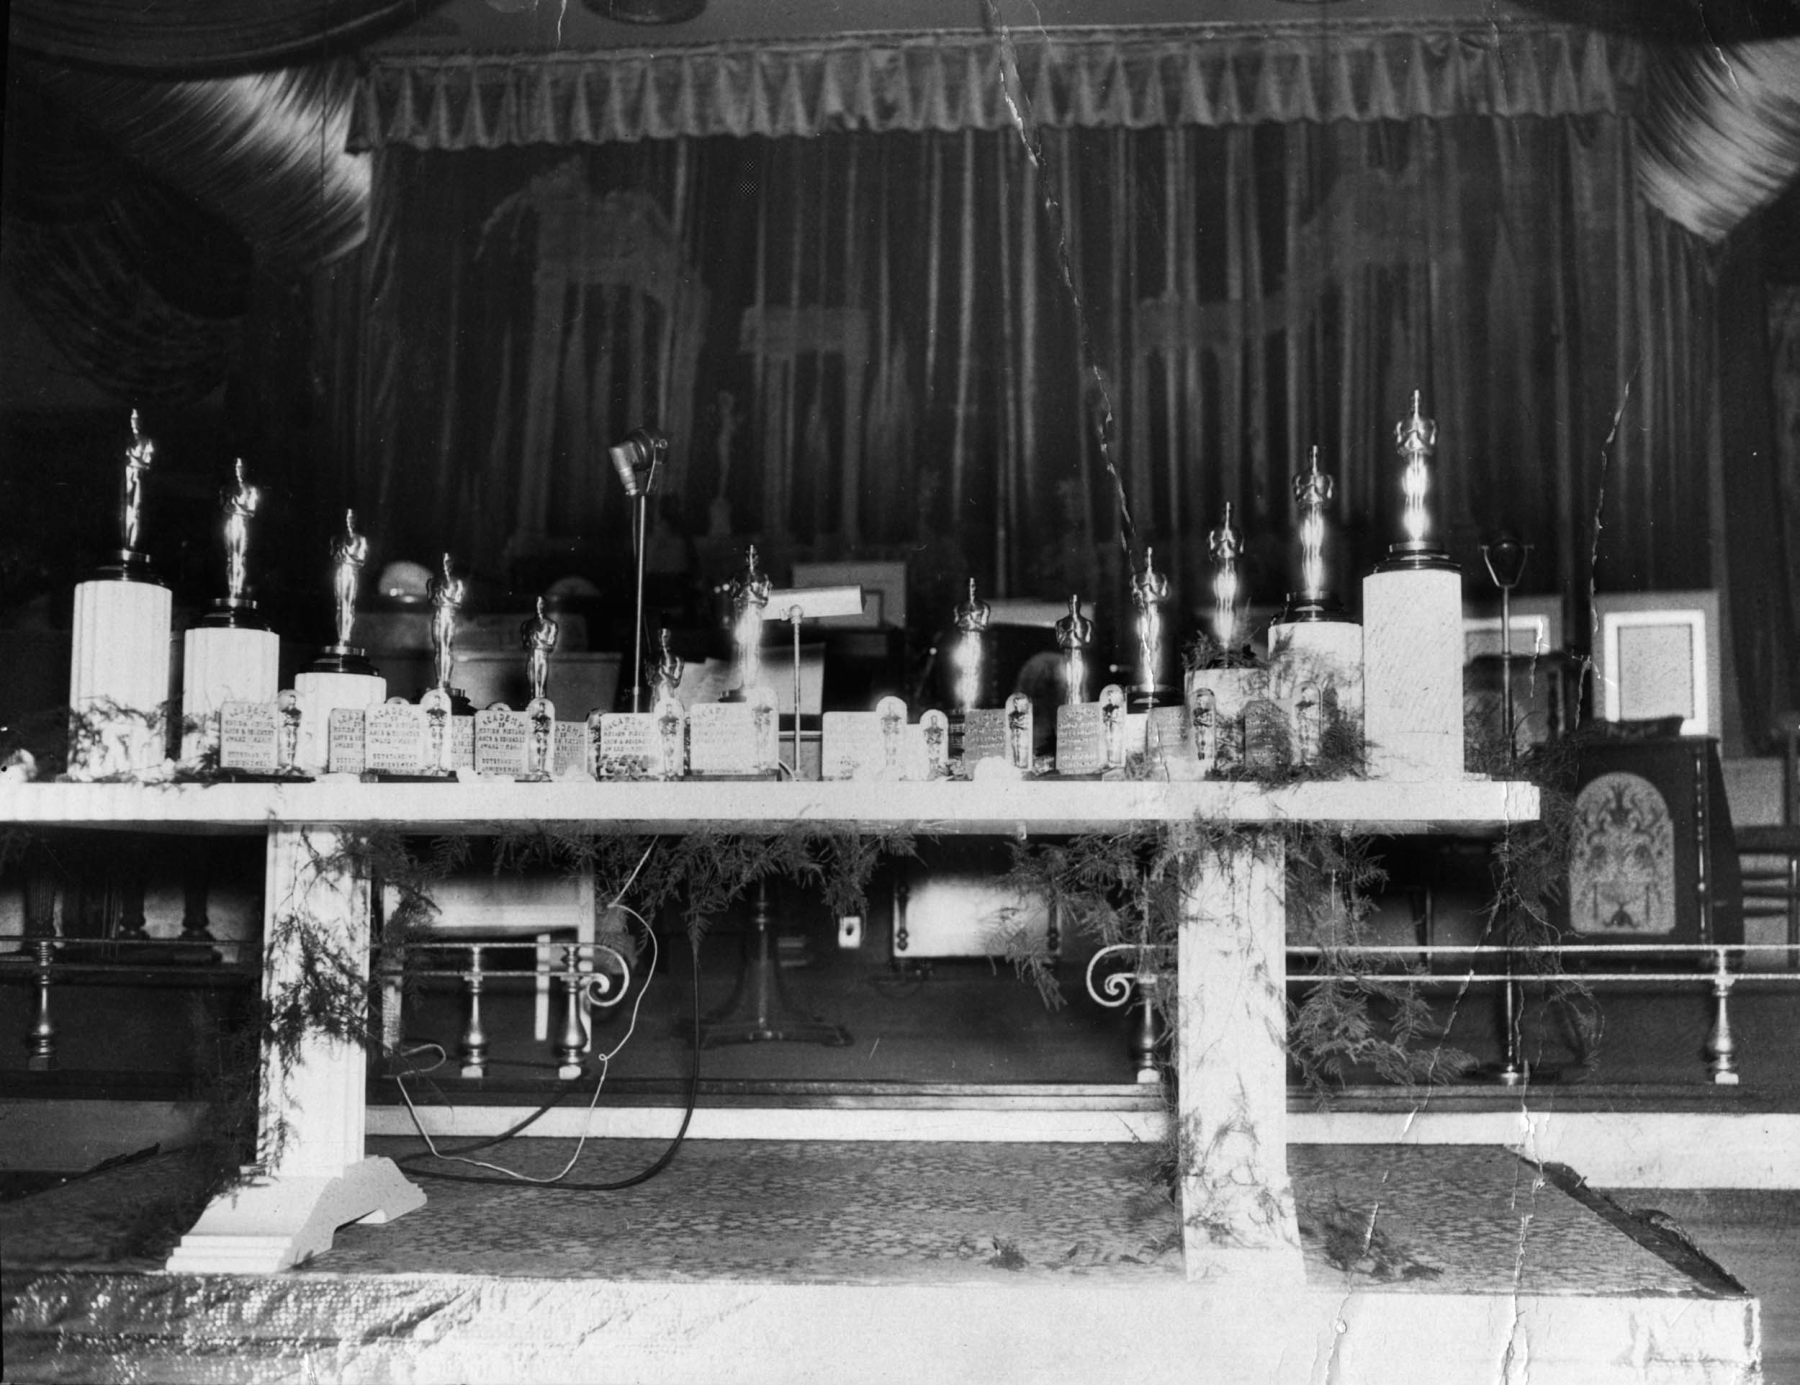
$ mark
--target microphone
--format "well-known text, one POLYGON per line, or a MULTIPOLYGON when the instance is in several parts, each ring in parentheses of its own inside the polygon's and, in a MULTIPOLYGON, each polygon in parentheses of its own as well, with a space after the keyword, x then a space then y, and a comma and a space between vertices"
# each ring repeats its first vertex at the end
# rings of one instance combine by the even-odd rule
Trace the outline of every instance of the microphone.
POLYGON ((647 526, 647 501, 659 481, 669 445, 666 436, 643 428, 632 429, 622 442, 607 450, 628 497, 636 502, 635 530, 636 578, 634 653, 632 680, 632 711, 640 711, 644 633, 644 575, 647 526))
POLYGON ((650 496, 655 490, 669 446, 668 438, 640 427, 631 431, 623 442, 610 448, 609 455, 629 497, 641 499, 650 496))

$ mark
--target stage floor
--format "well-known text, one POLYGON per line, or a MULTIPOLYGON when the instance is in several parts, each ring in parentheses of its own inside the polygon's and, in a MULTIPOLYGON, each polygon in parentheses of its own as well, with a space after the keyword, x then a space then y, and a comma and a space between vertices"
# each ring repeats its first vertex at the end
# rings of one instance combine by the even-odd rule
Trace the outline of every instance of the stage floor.
MULTIPOLYGON (((1183 1378, 1275 1380, 1757 1380, 1757 1302, 1675 1230, 1501 1150, 1474 1146, 1292 1146, 1290 1155, 1305 1256, 1304 1290, 1187 1281, 1176 1211, 1156 1180, 1152 1148, 1110 1145, 693 1141, 655 1178, 618 1192, 421 1180, 428 1205, 389 1224, 343 1227, 332 1249, 286 1275, 166 1276, 153 1252, 178 1185, 177 1156, 160 1156, 0 1205, 7 1381, 38 1380, 961 1380, 1084 1380, 1172 1368, 1183 1378)), ((567 1176, 572 1184, 618 1182, 653 1164, 665 1147, 645 1140, 590 1143, 567 1176)), ((576 1153, 573 1141, 523 1138, 477 1155, 540 1178, 555 1174, 576 1153)), ((415 1140, 375 1139, 369 1152, 401 1158, 420 1150, 415 1140)))

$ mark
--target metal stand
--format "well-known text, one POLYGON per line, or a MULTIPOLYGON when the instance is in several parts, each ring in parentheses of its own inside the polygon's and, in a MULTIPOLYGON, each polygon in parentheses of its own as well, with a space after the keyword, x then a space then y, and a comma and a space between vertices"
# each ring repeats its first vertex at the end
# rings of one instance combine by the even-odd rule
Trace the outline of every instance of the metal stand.
POLYGON ((775 953, 767 880, 758 882, 749 931, 745 935, 744 959, 734 991, 726 1005, 700 1021, 700 1046, 704 1049, 736 1043, 771 1042, 817 1043, 835 1047, 847 1046, 853 1041, 848 1029, 798 1010, 787 996, 775 953))
POLYGON ((636 564, 635 628, 631 710, 634 714, 640 711, 643 683, 642 674, 645 616, 644 592, 647 536, 647 492, 636 495, 636 564))
MULTIPOLYGON (((1511 668, 1510 594, 1521 578, 1529 547, 1511 533, 1503 532, 1482 547, 1484 561, 1501 595, 1502 733, 1505 739, 1505 755, 1509 768, 1516 758, 1516 733, 1511 668)), ((1504 1086, 1525 1086, 1534 1078, 1547 1081, 1553 1074, 1543 1069, 1528 1069, 1521 1059, 1520 1040, 1523 994, 1515 975, 1514 959, 1509 947, 1506 958, 1506 976, 1501 985, 1501 1060, 1479 1070, 1478 1076, 1504 1086)))

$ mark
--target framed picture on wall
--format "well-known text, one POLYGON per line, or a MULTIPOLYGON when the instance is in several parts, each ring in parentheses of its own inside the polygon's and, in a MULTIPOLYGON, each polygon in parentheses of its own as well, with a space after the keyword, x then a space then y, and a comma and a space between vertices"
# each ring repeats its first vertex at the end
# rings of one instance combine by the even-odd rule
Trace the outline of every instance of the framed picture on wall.
POLYGON ((1680 716, 1680 734, 1687 736, 1718 736, 1722 708, 1719 610, 1716 590, 1595 595, 1597 709, 1603 720, 1642 721, 1680 716))
MULTIPOLYGON (((1554 594, 1514 597, 1510 605, 1510 650, 1514 657, 1543 657, 1564 649, 1562 599, 1554 594)), ((1465 641, 1465 661, 1479 657, 1500 655, 1502 650, 1500 604, 1497 599, 1480 602, 1465 602, 1463 625, 1465 641)))

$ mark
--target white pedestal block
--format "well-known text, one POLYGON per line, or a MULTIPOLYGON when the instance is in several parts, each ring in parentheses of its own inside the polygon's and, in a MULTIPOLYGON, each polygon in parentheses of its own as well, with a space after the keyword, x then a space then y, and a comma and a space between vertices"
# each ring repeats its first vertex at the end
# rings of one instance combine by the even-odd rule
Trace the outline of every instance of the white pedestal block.
POLYGON ((329 713, 336 708, 363 709, 381 704, 387 696, 386 680, 378 675, 310 671, 297 674, 294 689, 300 698, 302 719, 298 759, 299 768, 308 773, 317 774, 325 771, 329 746, 329 713))
POLYGON ((1462 582, 1459 571, 1444 568, 1421 568, 1377 572, 1363 579, 1363 636, 1364 724, 1369 772, 1375 777, 1414 781, 1459 779, 1464 775, 1462 582))
POLYGON ((71 746, 69 773, 74 778, 91 778, 149 770, 167 759, 165 704, 169 697, 172 597, 168 588, 152 583, 100 579, 79 583, 75 589, 69 705, 75 712, 91 714, 112 706, 126 715, 94 728, 99 734, 77 736, 71 746))
POLYGON ((1311 763, 1313 756, 1306 752, 1308 738, 1300 732, 1305 714, 1300 706, 1310 686, 1322 695, 1327 689, 1333 691, 1340 716, 1360 737, 1363 720, 1363 628, 1344 620, 1272 624, 1268 633, 1271 653, 1271 695, 1287 714, 1294 737, 1297 759, 1303 764, 1311 763))
POLYGON ((181 752, 183 760, 195 760, 218 741, 217 713, 225 701, 239 700, 275 703, 279 690, 279 636, 272 631, 222 626, 201 626, 186 631, 184 638, 182 712, 185 726, 181 752))

